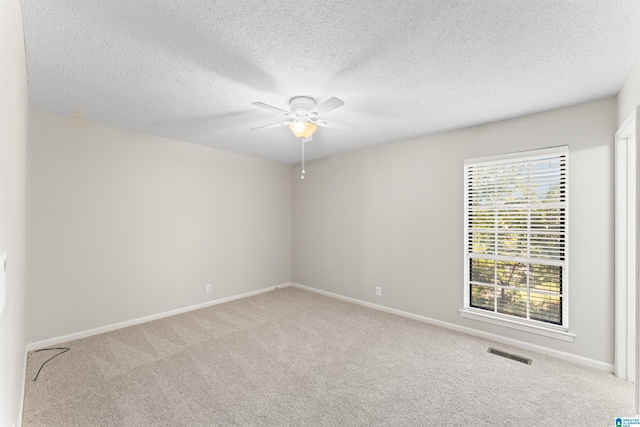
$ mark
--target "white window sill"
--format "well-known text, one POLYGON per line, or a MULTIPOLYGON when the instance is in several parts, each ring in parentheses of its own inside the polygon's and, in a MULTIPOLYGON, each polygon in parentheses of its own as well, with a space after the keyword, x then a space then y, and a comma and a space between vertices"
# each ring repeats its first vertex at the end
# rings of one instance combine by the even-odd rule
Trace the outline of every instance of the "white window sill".
POLYGON ((544 336, 569 342, 573 341, 576 335, 569 332, 563 328, 545 327, 527 323, 510 318, 510 317, 471 308, 460 309, 460 313, 462 317, 515 329, 544 336))

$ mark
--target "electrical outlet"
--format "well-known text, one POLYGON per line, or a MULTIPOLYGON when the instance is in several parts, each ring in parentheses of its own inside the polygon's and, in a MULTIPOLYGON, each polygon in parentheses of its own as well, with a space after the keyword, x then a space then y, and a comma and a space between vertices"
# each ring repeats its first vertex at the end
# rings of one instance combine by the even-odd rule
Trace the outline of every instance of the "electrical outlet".
POLYGON ((377 296, 381 296, 381 287, 377 287, 375 288, 376 294, 377 296))
POLYGON ((205 287, 205 292, 207 292, 207 293, 211 292, 211 284, 206 284, 205 287))

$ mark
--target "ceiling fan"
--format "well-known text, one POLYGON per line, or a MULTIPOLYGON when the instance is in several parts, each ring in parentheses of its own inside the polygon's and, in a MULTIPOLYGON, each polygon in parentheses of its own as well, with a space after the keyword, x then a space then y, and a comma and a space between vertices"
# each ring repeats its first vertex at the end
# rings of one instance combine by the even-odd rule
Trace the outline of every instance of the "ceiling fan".
POLYGON ((323 127, 342 129, 350 129, 356 127, 354 125, 320 119, 319 116, 334 110, 344 105, 344 101, 336 97, 332 97, 319 104, 312 98, 303 96, 297 96, 290 99, 290 112, 262 102, 253 102, 252 104, 259 107, 281 114, 291 119, 291 120, 269 125, 252 128, 251 130, 288 126, 295 136, 299 138, 304 142, 312 141, 312 134, 316 131, 318 126, 323 127))

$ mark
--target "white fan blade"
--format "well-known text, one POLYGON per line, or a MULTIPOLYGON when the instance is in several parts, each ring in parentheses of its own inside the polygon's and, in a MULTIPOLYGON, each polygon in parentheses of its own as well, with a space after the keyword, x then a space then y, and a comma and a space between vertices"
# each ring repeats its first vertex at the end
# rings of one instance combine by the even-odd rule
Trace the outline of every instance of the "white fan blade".
POLYGON ((315 114, 319 115, 327 113, 331 111, 344 105, 346 103, 340 99, 335 97, 331 97, 318 105, 309 112, 311 114, 315 113, 315 114))
POLYGON ((278 127, 287 126, 291 123, 290 121, 286 121, 280 123, 262 126, 251 128, 251 130, 263 129, 270 128, 278 127))
POLYGON ((318 115, 327 113, 334 110, 339 107, 341 107, 345 104, 343 100, 332 95, 332 97, 321 103, 315 106, 315 108, 310 111, 309 110, 309 114, 314 114, 318 115))
POLYGON ((317 126, 330 128, 341 129, 353 129, 357 127, 356 125, 345 123, 332 121, 320 120, 313 121, 317 126))
POLYGON ((260 102, 252 102, 253 105, 272 111, 283 114, 288 117, 293 117, 293 115, 289 112, 273 106, 260 102))

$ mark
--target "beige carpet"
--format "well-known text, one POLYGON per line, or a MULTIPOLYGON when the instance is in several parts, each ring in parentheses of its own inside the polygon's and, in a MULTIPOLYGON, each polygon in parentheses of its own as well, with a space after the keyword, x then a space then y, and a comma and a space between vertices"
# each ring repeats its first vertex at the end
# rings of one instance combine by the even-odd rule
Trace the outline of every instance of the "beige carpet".
POLYGON ((44 352, 28 354, 23 426, 212 426, 216 425, 319 426, 613 426, 615 417, 633 415, 633 385, 604 372, 509 347, 290 287, 64 344, 71 350, 46 364, 36 382, 31 381, 44 361, 56 353, 44 352), (531 366, 486 353, 489 345, 534 359, 531 366))

